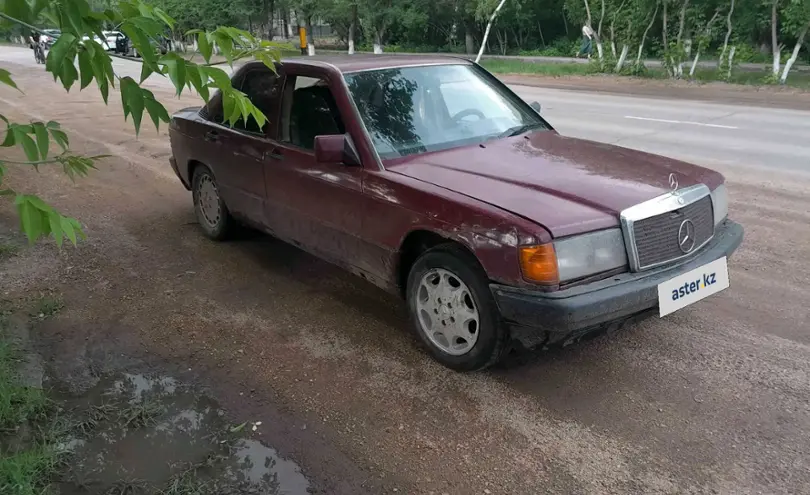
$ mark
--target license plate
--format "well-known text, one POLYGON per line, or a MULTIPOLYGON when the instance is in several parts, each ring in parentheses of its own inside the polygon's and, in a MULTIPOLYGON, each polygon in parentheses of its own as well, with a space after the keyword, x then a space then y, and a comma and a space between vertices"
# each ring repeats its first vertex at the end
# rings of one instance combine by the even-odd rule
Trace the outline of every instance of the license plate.
POLYGON ((662 317, 719 292, 729 287, 729 279, 726 256, 685 273, 658 285, 659 316, 662 317))

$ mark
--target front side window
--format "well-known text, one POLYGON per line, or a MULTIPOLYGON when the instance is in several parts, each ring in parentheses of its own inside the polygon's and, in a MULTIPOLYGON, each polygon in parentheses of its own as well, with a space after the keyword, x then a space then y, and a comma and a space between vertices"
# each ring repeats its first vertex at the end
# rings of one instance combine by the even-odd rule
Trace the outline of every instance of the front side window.
POLYGON ((282 141, 307 150, 313 150, 315 137, 323 135, 345 134, 345 128, 335 100, 325 80, 303 76, 289 76, 285 85, 280 122, 281 137, 282 141))
MULTIPOLYGON (((233 86, 246 94, 251 103, 264 113, 268 120, 263 128, 259 129, 257 121, 251 117, 246 121, 240 117, 233 126, 234 130, 244 131, 255 134, 265 134, 269 125, 269 120, 272 116, 273 104, 280 94, 280 78, 268 69, 260 68, 251 70, 232 81, 233 86)), ((218 91, 212 98, 204 109, 203 115, 208 120, 225 125, 229 125, 224 111, 221 92, 218 91)))
POLYGON ((477 143, 531 129, 548 129, 546 125, 533 110, 493 84, 474 66, 464 64, 453 64, 376 70, 345 74, 345 80, 363 121, 381 158, 387 159, 477 143))

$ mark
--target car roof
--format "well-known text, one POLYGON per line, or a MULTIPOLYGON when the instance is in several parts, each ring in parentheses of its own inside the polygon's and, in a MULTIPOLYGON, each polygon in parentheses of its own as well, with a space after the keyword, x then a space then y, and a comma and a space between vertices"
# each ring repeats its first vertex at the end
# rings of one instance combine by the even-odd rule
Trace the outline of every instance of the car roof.
POLYGON ((424 55, 381 55, 361 54, 349 55, 345 54, 332 56, 311 56, 291 57, 282 59, 282 64, 290 66, 305 66, 324 67, 338 70, 343 73, 414 66, 433 65, 463 64, 468 65, 473 63, 469 60, 460 56, 424 55))

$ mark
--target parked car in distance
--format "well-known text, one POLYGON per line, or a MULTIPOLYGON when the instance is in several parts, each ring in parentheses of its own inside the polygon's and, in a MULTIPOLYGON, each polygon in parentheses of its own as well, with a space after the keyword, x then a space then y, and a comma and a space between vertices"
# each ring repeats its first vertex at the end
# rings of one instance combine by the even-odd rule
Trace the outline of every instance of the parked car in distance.
POLYGON ((59 29, 44 29, 40 39, 45 45, 47 49, 50 49, 53 45, 58 37, 60 36, 61 32, 59 29))
MULTIPOLYGON (((126 34, 120 32, 116 32, 113 52, 126 56, 135 57, 137 58, 141 56, 131 42, 131 41, 126 34)), ((163 37, 159 37, 158 39, 150 39, 152 46, 156 47, 159 52, 165 55, 168 51, 168 43, 167 39, 163 37)))
POLYGON ((231 80, 269 119, 260 129, 253 119, 226 125, 221 94, 214 95, 207 105, 175 112, 170 123, 171 167, 190 192, 202 232, 212 240, 226 239, 238 222, 270 233, 405 298, 415 332, 436 360, 458 371, 478 370, 497 363, 515 344, 531 348, 566 344, 603 329, 614 329, 657 312, 661 317, 729 287, 727 260, 743 240, 743 227, 728 218, 728 195, 723 176, 715 171, 660 156, 559 134, 540 114, 539 104, 529 105, 485 69, 463 58, 357 55, 325 58, 305 57, 282 61, 275 73, 260 63, 245 64, 231 80))

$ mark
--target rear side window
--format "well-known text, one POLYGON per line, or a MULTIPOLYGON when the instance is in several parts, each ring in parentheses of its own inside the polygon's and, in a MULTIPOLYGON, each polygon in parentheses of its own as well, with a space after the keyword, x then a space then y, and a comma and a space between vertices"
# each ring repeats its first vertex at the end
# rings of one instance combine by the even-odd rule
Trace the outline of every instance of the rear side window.
MULTIPOLYGON (((257 123, 251 116, 246 123, 242 117, 236 122, 233 129, 258 134, 266 134, 269 125, 269 121, 273 116, 273 110, 280 93, 281 85, 281 78, 266 68, 257 68, 235 78, 232 82, 235 88, 245 93, 253 104, 264 113, 268 120, 263 128, 259 128, 257 123)), ((226 125, 221 93, 217 92, 210 100, 208 104, 201 110, 200 115, 210 121, 226 125)))

